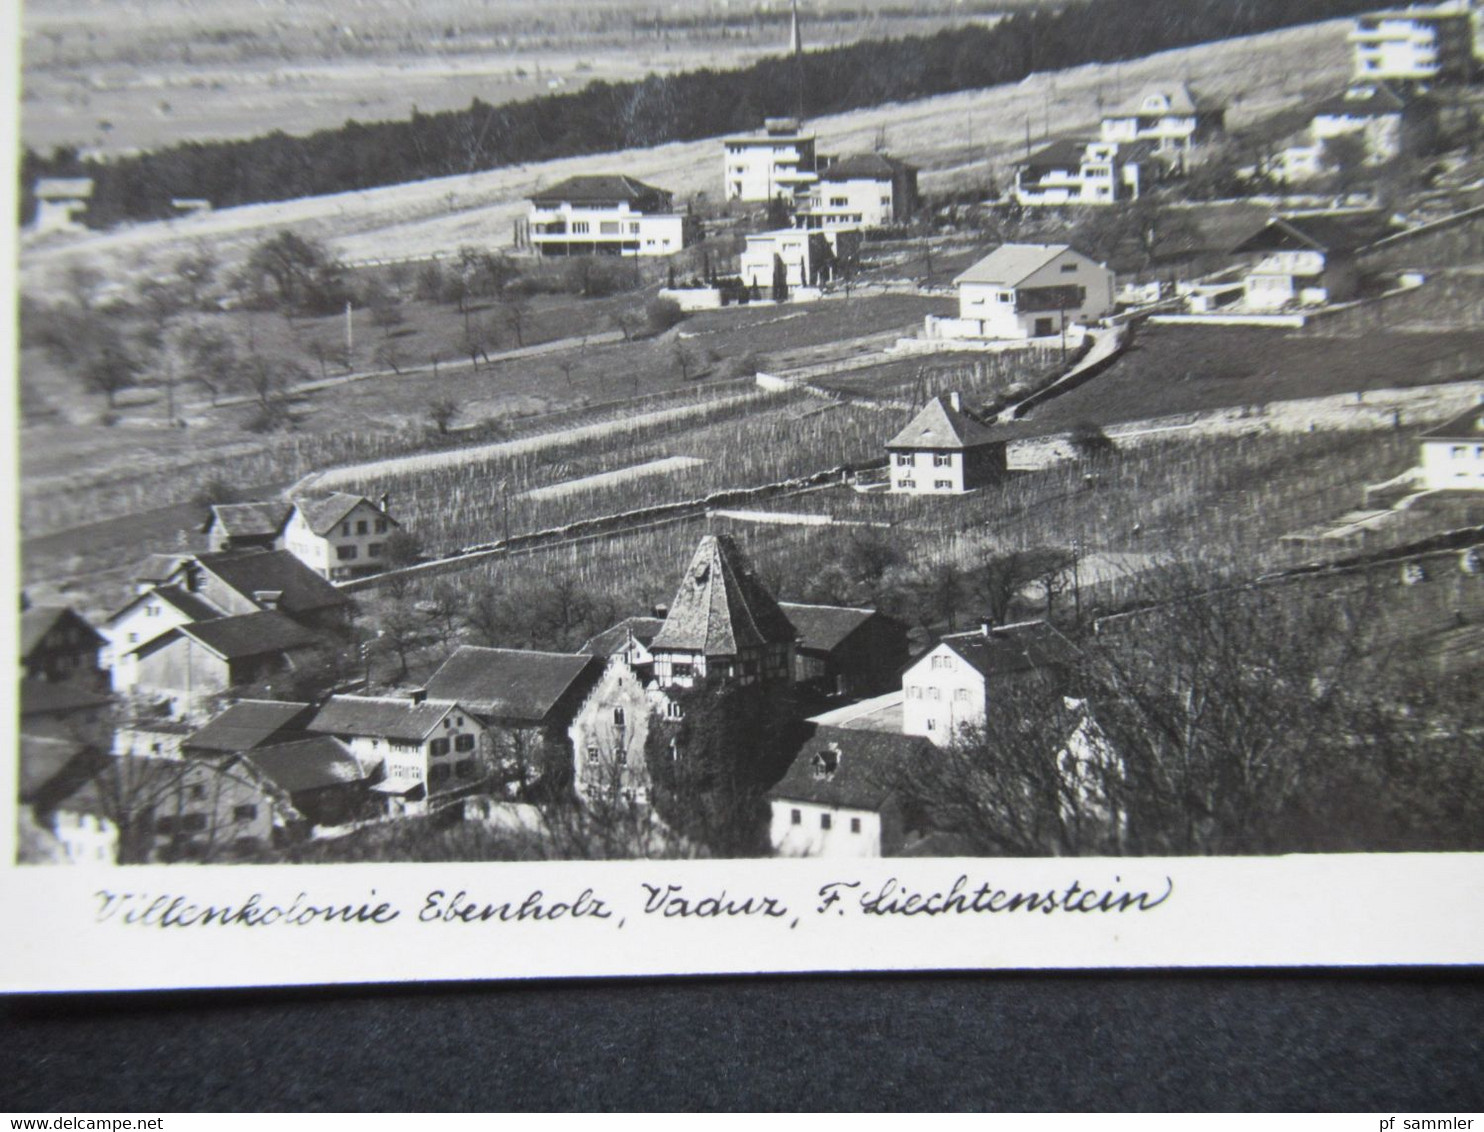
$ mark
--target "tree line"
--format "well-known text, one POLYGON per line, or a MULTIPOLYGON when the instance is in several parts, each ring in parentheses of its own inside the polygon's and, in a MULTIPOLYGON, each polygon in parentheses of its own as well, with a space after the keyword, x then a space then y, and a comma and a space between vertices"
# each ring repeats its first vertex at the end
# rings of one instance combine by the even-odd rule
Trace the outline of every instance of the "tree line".
MULTIPOLYGON (((620 83, 594 82, 578 91, 492 106, 476 98, 467 109, 374 123, 348 122, 340 128, 294 137, 279 130, 253 139, 205 143, 193 142, 108 161, 83 159, 75 149, 57 148, 49 156, 27 149, 21 163, 22 222, 34 212, 33 183, 42 176, 88 176, 96 183, 85 221, 94 228, 170 215, 172 198, 204 198, 221 207, 341 192, 548 160, 756 129, 764 117, 794 113, 797 89, 793 60, 780 55, 734 71, 701 70, 620 83)), ((1020 81, 1034 72, 1141 57, 1162 50, 1351 14, 1374 6, 1369 0, 1311 0, 1300 6, 1281 0, 1141 0, 1134 19, 1125 0, 1076 0, 1057 9, 1015 13, 992 27, 967 26, 925 36, 861 42, 805 55, 803 103, 812 116, 1020 81)))

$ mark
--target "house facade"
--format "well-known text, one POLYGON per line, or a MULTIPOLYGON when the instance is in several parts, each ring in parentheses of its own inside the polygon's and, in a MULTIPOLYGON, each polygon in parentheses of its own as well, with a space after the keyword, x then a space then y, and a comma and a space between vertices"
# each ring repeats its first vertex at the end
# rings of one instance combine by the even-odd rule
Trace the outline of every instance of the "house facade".
POLYGON ((578 798, 593 801, 621 801, 646 803, 649 796, 649 782, 645 764, 645 746, 656 699, 664 700, 663 693, 646 689, 644 681, 621 654, 609 657, 598 680, 577 711, 568 730, 574 757, 573 787, 578 798))
POLYGON ((1424 89, 1438 84, 1471 81, 1474 73, 1474 50, 1473 13, 1469 7, 1446 4, 1382 10, 1357 17, 1348 38, 1353 52, 1353 77, 1358 81, 1383 80, 1413 83, 1424 89))
POLYGON ((977 489, 1005 474, 1007 467, 1007 442, 994 438, 989 429, 963 412, 959 394, 952 393, 932 399, 904 428, 887 442, 890 492, 921 495, 962 494, 977 489))
POLYGON ((1385 231, 1385 220, 1376 214, 1327 212, 1278 216, 1235 248, 1234 254, 1260 256, 1244 275, 1244 306, 1253 312, 1268 312, 1296 306, 1317 306, 1349 300, 1358 293, 1360 281, 1355 255, 1385 231))
POLYGON ((1049 642, 1000 633, 982 632, 948 635, 921 654, 902 672, 903 701, 902 728, 905 735, 921 736, 938 746, 949 746, 967 728, 982 726, 986 721, 992 682, 1011 681, 1039 674, 1053 675, 1060 661, 1055 646, 1049 642))
POLYGON ((781 196, 791 204, 802 201, 817 181, 820 162, 814 134, 804 133, 797 118, 771 118, 765 120, 763 132, 757 134, 728 137, 723 140, 724 178, 724 197, 725 201, 768 202, 781 196))
POLYGON ((23 678, 48 681, 82 680, 93 681, 100 677, 99 653, 109 641, 80 615, 69 607, 33 607, 22 612, 20 622, 20 665, 23 678))
POLYGON ((908 655, 907 626, 899 620, 873 609, 782 602, 778 605, 800 634, 795 653, 794 683, 823 694, 850 697, 872 696, 899 686, 898 674, 908 655))
POLYGON ((166 633, 185 625, 222 616, 221 610, 180 586, 168 585, 147 590, 110 616, 103 626, 103 634, 108 642, 99 654, 109 674, 110 685, 116 693, 128 694, 138 682, 138 649, 166 633))
POLYGON ((1419 437, 1422 477, 1425 487, 1430 490, 1484 490, 1484 404, 1477 405, 1435 429, 1425 432, 1419 437))
POLYGON ((958 318, 926 317, 925 334, 930 338, 1002 340, 1053 337, 1067 332, 1073 325, 1094 321, 1114 310, 1114 274, 1109 269, 1067 245, 1004 244, 954 279, 960 296, 958 318))
POLYGON ((546 257, 580 255, 652 256, 675 254, 695 240, 696 226, 692 218, 675 212, 671 193, 622 174, 576 176, 532 195, 525 231, 526 239, 534 253, 546 257))
POLYGON ((744 249, 739 258, 739 274, 744 285, 758 290, 764 298, 770 297, 777 263, 782 262, 786 283, 790 288, 818 286, 835 278, 839 262, 853 259, 858 255, 861 239, 859 229, 832 228, 823 230, 788 228, 747 235, 744 249))
POLYGON ((1018 163, 1012 197, 1020 206, 1035 207, 1083 205, 1104 206, 1138 199, 1145 187, 1157 177, 1149 162, 1155 144, 1146 141, 1124 142, 1066 140, 1056 142, 1018 163))
POLYGON ((1434 147, 1438 131, 1437 104, 1429 97, 1416 95, 1384 82, 1354 83, 1339 95, 1321 104, 1312 120, 1310 129, 1315 145, 1321 148, 1320 163, 1324 164, 1323 148, 1327 142, 1340 137, 1355 137, 1364 148, 1364 162, 1370 165, 1383 164, 1404 155, 1426 153, 1434 147))
POLYGON ((488 747, 484 728, 472 711, 451 700, 335 695, 326 700, 304 727, 311 734, 332 736, 343 742, 356 762, 368 769, 380 768, 369 789, 383 798, 387 814, 394 816, 427 814, 437 803, 440 795, 452 795, 477 785, 488 777, 488 747))
POLYGON ((1155 152, 1178 168, 1183 168, 1190 152, 1210 140, 1224 129, 1224 108, 1196 95, 1183 83, 1147 86, 1129 103, 1103 118, 1100 124, 1100 140, 1105 143, 1123 144, 1137 142, 1151 142, 1155 152))
POLYGON ((702 538, 681 581, 663 625, 651 644, 656 684, 661 688, 691 688, 712 678, 745 683, 790 681, 798 633, 730 535, 707 535, 702 538))
POLYGON ((782 778, 767 794, 770 810, 770 841, 775 856, 816 856, 869 858, 893 855, 906 839, 901 807, 893 796, 892 777, 913 759, 922 757, 927 744, 919 738, 817 725, 782 778))
POLYGON ((920 201, 917 184, 918 170, 913 166, 881 153, 845 156, 821 172, 797 218, 799 227, 811 229, 851 228, 881 228, 903 223, 918 209, 920 201))
POLYGON ((386 541, 399 526, 389 513, 387 498, 383 496, 379 507, 363 497, 337 492, 324 499, 294 501, 277 544, 326 580, 340 580, 373 574, 385 569, 386 541))

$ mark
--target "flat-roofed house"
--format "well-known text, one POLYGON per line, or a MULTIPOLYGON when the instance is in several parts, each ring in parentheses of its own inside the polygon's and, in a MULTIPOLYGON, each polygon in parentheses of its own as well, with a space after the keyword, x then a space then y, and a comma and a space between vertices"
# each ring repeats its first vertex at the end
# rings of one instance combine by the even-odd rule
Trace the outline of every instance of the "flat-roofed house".
POLYGON ((695 241, 696 223, 692 217, 675 211, 672 194, 624 174, 579 175, 533 193, 525 231, 530 247, 541 256, 603 255, 624 256, 657 256, 674 254, 695 241))
POLYGON ((1420 435, 1422 482, 1430 490, 1484 490, 1484 404, 1479 404, 1445 423, 1420 435))
POLYGON ((573 759, 569 731, 576 714, 604 668, 603 659, 593 656, 461 645, 427 681, 427 696, 456 700, 465 706, 488 728, 498 790, 513 798, 540 788, 558 794, 570 788, 573 759))
POLYGON ((92 178, 39 178, 35 184, 33 192, 36 202, 36 210, 32 225, 32 230, 38 233, 73 230, 81 226, 78 217, 87 209, 95 188, 92 178))
POLYGON ((1476 70, 1472 5, 1440 4, 1381 10, 1356 17, 1349 39, 1353 54, 1353 76, 1357 81, 1386 80, 1410 83, 1426 89, 1438 84, 1471 82, 1476 70))
POLYGON ((1004 244, 971 266, 954 280, 959 292, 959 315, 956 319, 927 316, 926 333, 929 338, 989 339, 1021 339, 1059 336, 1076 324, 1084 324, 1103 317, 1114 309, 1114 274, 1108 268, 1067 245, 1004 244))
POLYGON ((323 703, 304 727, 310 734, 333 736, 344 742, 354 758, 366 769, 382 768, 369 788, 385 798, 387 813, 394 816, 426 814, 442 795, 456 795, 480 784, 487 778, 485 728, 470 709, 454 700, 348 695, 334 695, 323 703))
POLYGON ((898 675, 909 654, 906 624, 874 609, 782 602, 778 605, 800 634, 795 657, 795 683, 830 695, 871 696, 899 687, 898 675))
POLYGON ((905 427, 887 442, 890 492, 912 494, 960 494, 977 489, 1003 475, 1007 467, 1007 442, 996 438, 987 427, 963 411, 959 394, 953 393, 933 398, 905 427))
POLYGON ((1107 206, 1136 199, 1164 170, 1151 167, 1150 158, 1155 151, 1155 144, 1149 141, 1115 142, 1065 139, 1055 142, 1017 163, 1015 182, 1011 195, 1022 206, 1067 206, 1078 205, 1107 206))
POLYGON ((874 229, 904 223, 915 213, 920 203, 917 184, 918 169, 910 164, 880 153, 846 155, 820 172, 818 183, 811 189, 806 204, 797 214, 798 226, 813 229, 844 228, 874 229))
POLYGON ((906 837, 901 806, 894 796, 893 775, 930 748, 925 738, 817 725, 781 780, 767 792, 770 809, 770 840, 775 856, 819 856, 867 858, 894 855, 902 846, 906 837))
POLYGON ((785 228, 750 234, 745 239, 745 247, 739 258, 739 275, 744 285, 758 290, 763 298, 770 298, 780 264, 785 284, 790 288, 819 286, 835 278, 840 262, 855 259, 859 250, 862 237, 858 228, 830 228, 819 230, 785 228))
POLYGON ((767 202, 782 196, 791 204, 803 200, 818 178, 820 159, 816 152, 816 135, 804 131, 798 118, 768 118, 760 134, 730 136, 723 139, 724 157, 724 199, 728 201, 767 202))
POLYGON ((758 577, 752 566, 733 539, 726 535, 703 535, 681 581, 663 626, 650 645, 655 661, 655 680, 661 688, 690 688, 709 679, 724 679, 745 684, 791 680, 797 631, 758 577))

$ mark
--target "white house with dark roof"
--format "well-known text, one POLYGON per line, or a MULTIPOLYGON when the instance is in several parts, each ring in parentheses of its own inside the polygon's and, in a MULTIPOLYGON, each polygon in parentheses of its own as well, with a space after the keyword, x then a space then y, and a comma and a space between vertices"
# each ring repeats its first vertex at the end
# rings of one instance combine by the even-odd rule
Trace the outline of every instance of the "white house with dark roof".
POLYGON ((284 523, 277 544, 325 579, 339 580, 372 574, 384 569, 386 541, 399 524, 390 516, 387 497, 383 495, 379 506, 361 496, 337 492, 324 498, 295 500, 284 523))
POLYGON ((111 687, 116 693, 129 693, 138 681, 138 648, 181 626, 224 616, 223 610, 180 585, 162 585, 146 590, 111 615, 101 629, 108 643, 100 652, 101 663, 108 670, 111 687))
POLYGON ((1443 424, 1419 435, 1422 483, 1430 490, 1484 490, 1484 402, 1443 424))
POLYGON ((1387 217, 1373 211, 1333 212, 1278 215, 1236 247, 1232 255, 1259 257, 1244 276, 1244 306, 1250 311, 1267 312, 1294 306, 1319 306, 1353 298, 1359 291, 1359 274, 1355 260, 1359 251, 1386 233, 1387 217))
POLYGON ((1184 82, 1147 84, 1131 101, 1102 117, 1100 125, 1100 140, 1111 143, 1150 142, 1157 154, 1183 169, 1188 153, 1210 140, 1224 128, 1224 107, 1213 101, 1196 95, 1184 82))
POLYGON ((941 747, 952 743, 966 727, 981 726, 986 720, 992 681, 1022 678, 1036 674, 1054 674, 1063 662, 1062 650, 1054 638, 992 632, 947 635, 915 658, 902 673, 903 702, 902 733, 924 737, 941 747))
POLYGON ((532 250, 542 256, 598 255, 655 256, 675 254, 694 241, 697 227, 692 217, 675 211, 672 194, 624 174, 579 175, 533 193, 524 236, 532 250))
POLYGON ((353 757, 365 768, 382 767, 370 790, 384 796, 390 815, 426 813, 439 794, 449 794, 475 785, 488 777, 486 730, 471 710, 453 700, 337 695, 324 702, 304 726, 310 734, 334 736, 346 744, 353 757))
POLYGON ((1007 442, 994 437, 988 428, 963 411, 959 393, 952 393, 934 398, 899 432, 886 443, 890 492, 910 494, 960 494, 978 489, 1004 474, 1007 467, 1007 442))
POLYGON ((78 217, 88 206, 94 191, 94 181, 90 178, 39 178, 35 184, 33 192, 36 202, 36 210, 31 229, 38 233, 75 230, 81 226, 78 217))
POLYGON ((1075 325, 1092 322, 1114 310, 1114 272, 1067 245, 1003 244, 955 278, 959 294, 958 318, 926 317, 925 334, 928 339, 1011 340, 1059 336, 1075 325))
POLYGON ((1155 143, 1148 141, 1115 142, 1065 139, 1057 141, 1017 163, 1014 187, 1010 194, 1018 205, 1029 207, 1084 205, 1107 206, 1136 199, 1164 170, 1152 168, 1149 159, 1155 151, 1155 143))
POLYGON ((822 170, 804 205, 796 215, 797 226, 812 229, 847 228, 882 228, 906 222, 919 206, 917 167, 884 154, 872 153, 845 156, 822 170))
POLYGON ((770 840, 775 856, 821 856, 866 858, 892 855, 902 847, 906 835, 900 806, 893 796, 893 777, 909 761, 922 758, 929 745, 923 738, 817 725, 781 780, 767 792, 770 809, 770 840))
POLYGON ((655 663, 655 680, 661 688, 689 688, 714 677, 748 684, 760 681, 790 681, 798 632, 758 578, 752 566, 733 539, 726 535, 703 535, 681 581, 663 625, 650 647, 655 663))
POLYGON ((724 159, 724 199, 728 201, 769 202, 782 195, 790 204, 803 200, 817 181, 821 165, 829 165, 816 152, 816 135, 804 132, 798 118, 770 118, 765 120, 763 132, 756 134, 731 136, 723 139, 724 159))

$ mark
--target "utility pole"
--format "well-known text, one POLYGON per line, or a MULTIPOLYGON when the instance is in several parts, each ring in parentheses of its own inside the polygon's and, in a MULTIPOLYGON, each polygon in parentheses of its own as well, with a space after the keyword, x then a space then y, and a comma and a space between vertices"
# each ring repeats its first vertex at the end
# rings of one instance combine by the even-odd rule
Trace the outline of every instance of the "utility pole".
POLYGON ((791 46, 795 63, 796 101, 796 115, 802 124, 805 114, 805 82, 803 52, 797 0, 792 0, 791 11, 791 46))
POLYGON ((354 347, 353 312, 353 305, 351 300, 347 300, 345 307, 345 330, 347 365, 348 366, 353 355, 354 347))
POLYGON ((1080 587, 1080 571, 1079 567, 1081 546, 1080 538, 1074 537, 1072 541, 1074 604, 1074 612, 1075 622, 1080 628, 1081 620, 1080 587))

